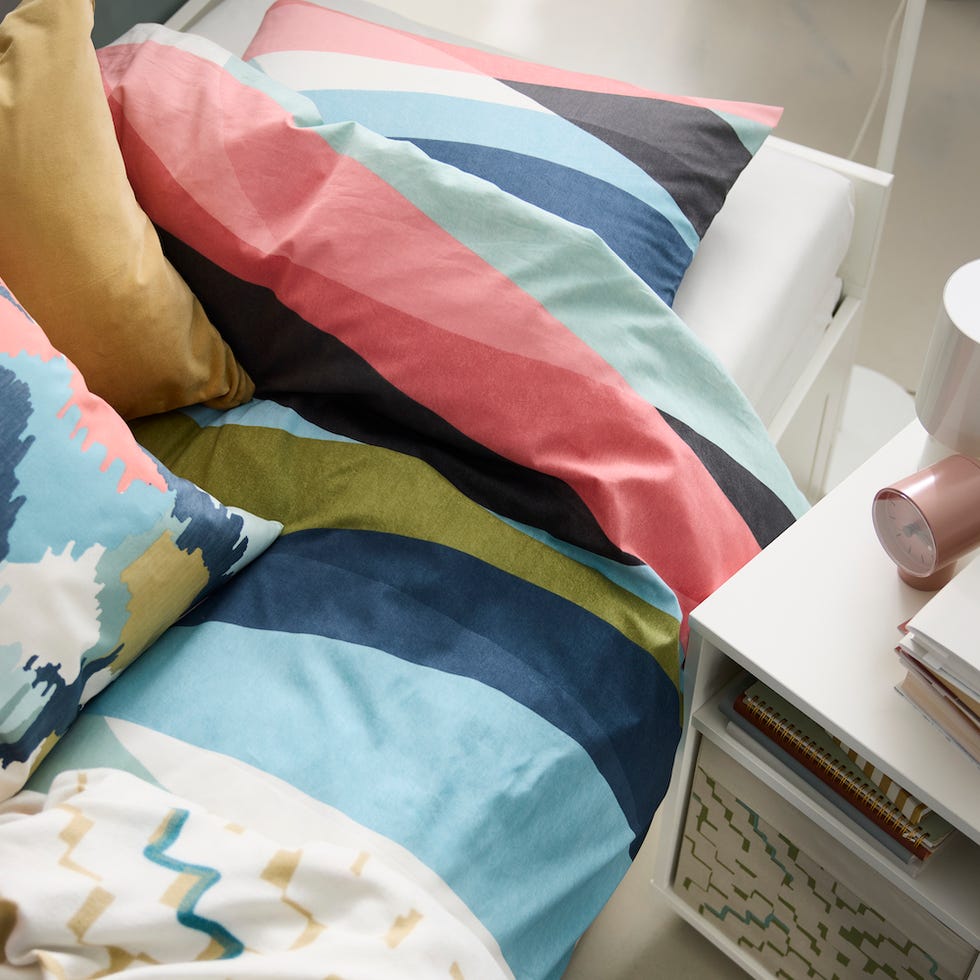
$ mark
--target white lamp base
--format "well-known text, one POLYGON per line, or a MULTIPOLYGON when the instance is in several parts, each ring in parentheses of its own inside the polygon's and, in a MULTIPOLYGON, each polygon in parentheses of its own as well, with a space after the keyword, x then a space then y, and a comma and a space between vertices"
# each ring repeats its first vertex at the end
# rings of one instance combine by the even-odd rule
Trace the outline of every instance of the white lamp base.
POLYGON ((953 451, 980 458, 980 260, 974 260, 956 270, 949 278, 945 286, 937 319, 930 342, 915 400, 916 413, 924 428, 953 451))

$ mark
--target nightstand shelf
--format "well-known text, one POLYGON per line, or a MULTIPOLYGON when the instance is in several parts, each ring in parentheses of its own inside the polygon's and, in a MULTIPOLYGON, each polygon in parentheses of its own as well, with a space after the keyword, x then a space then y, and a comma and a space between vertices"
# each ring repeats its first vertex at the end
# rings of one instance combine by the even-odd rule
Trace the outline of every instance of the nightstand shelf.
MULTIPOLYGON (((976 948, 980 950, 980 846, 961 834, 952 839, 913 877, 874 840, 836 811, 802 779, 777 759, 734 739, 727 729, 727 721, 712 699, 693 719, 694 728, 709 739, 736 762, 776 791, 800 813, 829 834, 836 841, 832 854, 826 858, 828 864, 841 863, 834 869, 837 877, 846 878, 852 869, 839 861, 843 852, 853 855, 932 915, 959 934, 976 948)), ((861 883, 855 882, 850 887, 857 889, 861 883)))
POLYGON ((806 976, 811 955, 832 975, 857 976, 861 971, 849 945, 831 949, 835 935, 872 933, 878 921, 884 931, 878 944, 867 943, 872 958, 880 945, 892 967, 907 955, 908 976, 980 977, 980 768, 952 746, 893 689, 905 674, 894 651, 900 625, 930 596, 902 584, 875 538, 870 519, 871 500, 877 489, 916 470, 927 436, 915 421, 695 611, 685 675, 685 733, 664 815, 654 880, 676 909, 756 977, 806 976), (741 669, 746 669, 945 816, 960 832, 913 877, 897 860, 779 760, 732 736, 715 702, 724 685, 741 669), (848 900, 819 922, 824 894, 855 893, 870 919, 851 922, 848 900), (909 950, 897 953, 898 934, 887 936, 888 925, 908 917, 909 950), (788 870, 797 851, 815 882, 813 894, 797 891, 809 873, 788 870), (772 878, 767 899, 761 882, 778 864, 789 891, 772 878), (775 855, 783 845, 789 848, 785 869, 775 855), (739 900, 720 902, 727 886, 739 900))

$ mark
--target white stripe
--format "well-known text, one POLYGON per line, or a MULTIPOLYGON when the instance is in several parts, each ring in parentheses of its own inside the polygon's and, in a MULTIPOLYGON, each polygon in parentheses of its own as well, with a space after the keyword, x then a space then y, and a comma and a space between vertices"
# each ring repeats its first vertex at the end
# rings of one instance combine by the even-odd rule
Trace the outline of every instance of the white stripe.
POLYGON ((90 723, 105 723, 126 750, 169 792, 186 798, 230 820, 241 823, 289 847, 298 847, 311 840, 325 840, 371 852, 424 890, 473 935, 505 978, 514 978, 493 935, 446 882, 405 847, 351 819, 341 811, 315 799, 278 778, 231 757, 186 743, 138 724, 119 719, 94 717, 89 719, 90 723))
POLYGON ((536 111, 551 115, 550 110, 495 79, 471 72, 421 66, 363 56, 326 52, 289 51, 268 53, 253 59, 252 63, 278 81, 297 91, 330 90, 354 90, 408 92, 448 96, 536 111))

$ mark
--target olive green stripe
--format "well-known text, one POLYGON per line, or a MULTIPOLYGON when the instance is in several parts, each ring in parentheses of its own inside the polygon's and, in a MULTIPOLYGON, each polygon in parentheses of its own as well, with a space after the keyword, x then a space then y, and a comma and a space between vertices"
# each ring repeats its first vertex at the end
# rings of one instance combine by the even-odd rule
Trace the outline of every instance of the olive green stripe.
POLYGON ((429 541, 454 548, 562 597, 602 618, 633 642, 652 653, 668 676, 677 680, 678 620, 603 576, 518 530, 467 498, 428 465, 414 457, 363 444, 306 439, 281 430, 230 424, 201 428, 187 416, 177 413, 133 423, 137 439, 177 474, 198 484, 223 502, 284 523, 284 533, 327 527, 381 531, 429 541))

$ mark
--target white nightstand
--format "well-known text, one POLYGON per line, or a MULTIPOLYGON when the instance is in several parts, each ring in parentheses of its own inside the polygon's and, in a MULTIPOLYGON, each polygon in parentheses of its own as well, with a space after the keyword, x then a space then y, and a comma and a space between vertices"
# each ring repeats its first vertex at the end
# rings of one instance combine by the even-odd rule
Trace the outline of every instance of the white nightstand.
POLYGON ((862 976, 862 957, 899 969, 883 976, 980 977, 980 768, 950 744, 893 690, 905 673, 894 652, 899 627, 930 597, 903 584, 876 540, 869 515, 875 490, 917 470, 927 434, 915 421, 694 611, 686 674, 685 733, 664 814, 653 880, 680 914, 756 977, 862 976), (790 771, 766 760, 731 736, 713 700, 728 680, 743 667, 947 817, 962 833, 934 855, 914 878, 882 847, 852 825, 790 771))

